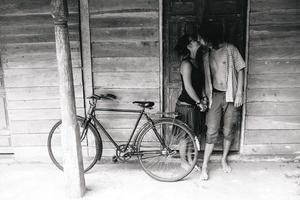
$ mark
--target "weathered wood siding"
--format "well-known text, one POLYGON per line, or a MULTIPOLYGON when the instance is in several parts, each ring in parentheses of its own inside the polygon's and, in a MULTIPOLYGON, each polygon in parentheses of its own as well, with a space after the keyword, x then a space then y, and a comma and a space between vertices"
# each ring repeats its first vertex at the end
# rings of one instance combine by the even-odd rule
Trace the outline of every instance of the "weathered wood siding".
POLYGON ((248 75, 247 104, 244 149, 246 154, 293 154, 300 151, 300 69, 300 2, 297 0, 251 0, 250 14, 249 41, 249 64, 248 75))
MULTIPOLYGON (((143 100, 154 101, 156 105, 154 110, 159 110, 160 104, 159 87, 160 89, 159 46, 159 0, 154 0, 89 0, 90 24, 93 76, 94 90, 95 94, 106 93, 113 93, 119 98, 115 101, 111 102, 107 101, 98 105, 104 107, 123 108, 138 108, 130 102, 137 100, 143 100)), ((109 113, 99 113, 97 116, 112 135, 112 137, 118 141, 127 141, 137 117, 135 114, 115 113, 109 113)), ((102 135, 102 140, 107 141, 106 137, 102 135)), ((111 148, 110 143, 107 147, 105 143, 104 147, 111 148)), ((108 155, 108 149, 103 154, 108 155)))
POLYGON ((2 65, 0 61, 0 154, 5 153, 11 153, 13 152, 11 146, 11 139, 10 134, 8 130, 8 119, 7 112, 6 99, 4 82, 3 78, 3 74, 2 65))
MULTIPOLYGON (((0 17, 1 57, 3 68, 9 120, 9 130, 12 136, 12 143, 15 155, 17 159, 40 160, 42 157, 48 159, 46 146, 48 133, 51 127, 60 117, 60 109, 57 66, 56 62, 54 28, 53 20, 50 14, 50 1, 46 0, 0 0, 0 17)), ((69 0, 69 7, 70 13, 69 22, 69 26, 71 45, 73 69, 78 112, 82 114, 83 108, 83 99, 80 51, 79 36, 79 31, 78 2, 75 0, 69 0)))

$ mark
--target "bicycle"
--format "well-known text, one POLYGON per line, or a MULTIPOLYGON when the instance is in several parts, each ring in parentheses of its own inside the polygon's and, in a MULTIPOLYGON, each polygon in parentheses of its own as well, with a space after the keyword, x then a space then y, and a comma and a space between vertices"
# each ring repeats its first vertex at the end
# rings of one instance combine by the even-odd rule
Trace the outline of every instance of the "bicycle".
MULTIPOLYGON (((103 145, 99 130, 101 130, 117 150, 113 160, 118 160, 123 162, 128 160, 134 156, 138 157, 139 162, 146 173, 153 178, 160 181, 170 182, 180 180, 187 176, 193 169, 196 165, 198 152, 197 139, 189 127, 184 123, 170 116, 170 113, 147 113, 145 109, 152 109, 155 102, 147 101, 134 101, 133 103, 141 108, 136 110, 129 109, 97 108, 97 101, 102 100, 113 100, 117 98, 113 95, 107 94, 88 96, 90 106, 88 111, 86 117, 77 116, 77 120, 80 128, 80 135, 84 165, 84 172, 89 171, 101 158, 103 149, 103 145), (139 113, 137 120, 127 143, 118 145, 101 123, 95 116, 95 111, 126 113, 139 113), (143 116, 146 121, 137 132, 137 128, 141 121, 143 116), (152 114, 158 119, 151 118, 152 114)), ((63 171, 62 158, 59 154, 61 149, 59 141, 60 137, 60 127, 63 121, 59 120, 52 128, 49 134, 47 144, 50 157, 54 164, 63 171)))

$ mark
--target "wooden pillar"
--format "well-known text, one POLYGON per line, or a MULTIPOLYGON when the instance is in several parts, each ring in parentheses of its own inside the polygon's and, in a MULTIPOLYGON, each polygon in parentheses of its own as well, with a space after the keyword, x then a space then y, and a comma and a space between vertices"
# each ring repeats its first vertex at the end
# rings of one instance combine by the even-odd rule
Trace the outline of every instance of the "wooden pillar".
POLYGON ((88 99, 86 97, 93 95, 93 87, 94 89, 93 83, 92 66, 91 45, 90 31, 89 16, 89 9, 88 0, 80 0, 80 18, 81 24, 80 22, 81 40, 81 55, 83 72, 84 88, 85 109, 85 112, 87 112, 88 99))
POLYGON ((62 123, 62 132, 61 136, 63 151, 65 184, 67 197, 74 198, 82 197, 86 189, 83 168, 82 153, 80 140, 79 129, 76 119, 76 111, 75 102, 74 87, 69 39, 67 21, 68 15, 67 0, 51 0, 52 8, 52 16, 54 19, 56 46, 56 51, 58 67, 61 109, 62 123))

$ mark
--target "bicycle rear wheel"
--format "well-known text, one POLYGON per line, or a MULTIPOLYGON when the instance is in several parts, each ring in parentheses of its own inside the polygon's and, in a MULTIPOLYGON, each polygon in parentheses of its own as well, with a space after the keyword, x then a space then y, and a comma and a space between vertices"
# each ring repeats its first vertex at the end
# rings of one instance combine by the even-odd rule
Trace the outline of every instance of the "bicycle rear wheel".
POLYGON ((160 181, 171 182, 180 180, 188 175, 192 171, 196 164, 197 160, 198 150, 196 144, 194 135, 191 130, 180 121, 173 119, 166 118, 154 122, 153 126, 149 125, 145 130, 141 132, 137 142, 138 159, 139 159, 141 165, 145 172, 153 178, 160 181), (160 142, 159 137, 163 140, 164 145, 160 142))
MULTIPOLYGON (((83 125, 85 118, 78 116, 77 117, 78 124, 80 128, 80 132, 82 151, 83 162, 84 172, 88 171, 95 165, 97 161, 101 159, 102 151, 102 141, 100 136, 98 132, 94 126, 90 122, 87 126, 85 130, 84 129, 83 125), (86 134, 82 134, 85 132, 86 130, 86 134)), ((61 142, 61 127, 62 121, 60 120, 53 126, 48 136, 47 146, 49 155, 53 163, 61 170, 63 170, 63 154, 61 142)))

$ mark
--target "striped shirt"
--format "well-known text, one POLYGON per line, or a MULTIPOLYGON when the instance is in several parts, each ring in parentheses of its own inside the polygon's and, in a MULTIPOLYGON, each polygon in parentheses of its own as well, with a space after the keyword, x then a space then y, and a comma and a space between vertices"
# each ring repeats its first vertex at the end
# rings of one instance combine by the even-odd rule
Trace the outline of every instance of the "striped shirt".
MULTIPOLYGON (((238 72, 244 68, 245 68, 245 63, 237 48, 231 44, 226 43, 226 44, 223 48, 227 48, 227 64, 226 68, 227 74, 227 81, 226 98, 226 102, 234 102, 235 96, 237 89, 237 84, 238 72)), ((204 54, 204 59, 205 81, 205 90, 207 97, 208 95, 209 103, 209 108, 211 107, 212 101, 212 90, 213 90, 211 74, 211 70, 209 62, 209 53, 204 54)))

